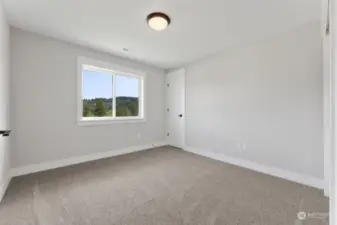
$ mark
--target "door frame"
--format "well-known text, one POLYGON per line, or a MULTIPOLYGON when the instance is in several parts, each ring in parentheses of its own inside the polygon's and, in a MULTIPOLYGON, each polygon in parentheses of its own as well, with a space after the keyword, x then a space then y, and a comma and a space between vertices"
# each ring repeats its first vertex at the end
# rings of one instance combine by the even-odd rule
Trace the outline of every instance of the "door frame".
MULTIPOLYGON (((329 220, 329 224, 337 224, 337 207, 336 191, 337 193, 336 186, 336 180, 337 170, 336 166, 337 156, 336 152, 337 146, 337 134, 336 130, 337 124, 337 97, 333 97, 337 95, 337 0, 330 0, 330 45, 331 55, 329 56, 331 64, 330 69, 331 67, 330 77, 331 75, 331 88, 332 106, 331 104, 332 110, 332 123, 331 121, 332 126, 331 133, 332 133, 331 137, 332 145, 330 152, 331 156, 329 160, 329 187, 328 187, 330 198, 330 203, 329 207, 330 213, 329 220)), ((323 5, 326 9, 327 4, 327 0, 323 0, 323 5)), ((326 13, 322 14, 327 17, 326 13)), ((325 24, 325 22, 322 23, 325 24)))
MULTIPOLYGON (((4 82, 4 86, 1 90, 3 95, 5 96, 4 107, 6 112, 5 115, 7 121, 6 121, 4 125, 2 123, 0 129, 2 130, 6 130, 10 129, 10 66, 9 62, 10 58, 10 29, 3 6, 0 3, 0 26, 2 27, 1 32, 2 32, 1 37, 1 49, 0 53, 2 62, 0 70, 3 76, 0 82, 4 82)), ((10 168, 11 168, 10 153, 10 148, 11 142, 10 137, 5 137, 0 134, 1 138, 3 139, 4 149, 0 149, 2 152, 4 158, 3 161, 4 165, 0 165, 2 168, 0 181, 0 202, 2 201, 11 179, 10 168)))
POLYGON ((323 118, 323 132, 324 154, 324 192, 325 196, 329 196, 329 188, 331 168, 331 163, 330 161, 331 157, 331 153, 333 145, 333 109, 334 105, 333 100, 332 77, 331 70, 331 36, 327 36, 324 34, 322 43, 323 51, 323 118))
MULTIPOLYGON (((168 132, 168 127, 167 125, 169 121, 168 122, 168 118, 169 118, 167 113, 168 105, 168 85, 167 79, 170 73, 182 72, 184 77, 183 82, 184 82, 183 86, 184 86, 183 94, 182 99, 183 97, 183 117, 181 118, 183 121, 183 126, 182 138, 183 142, 181 146, 176 145, 172 145, 172 146, 177 147, 184 149, 186 145, 186 72, 184 68, 178 68, 180 69, 169 70, 165 72, 165 85, 166 89, 165 93, 166 97, 165 111, 166 115, 165 119, 166 121, 166 135, 168 132)), ((166 137, 166 141, 170 146, 171 144, 169 141, 167 135, 166 137)))

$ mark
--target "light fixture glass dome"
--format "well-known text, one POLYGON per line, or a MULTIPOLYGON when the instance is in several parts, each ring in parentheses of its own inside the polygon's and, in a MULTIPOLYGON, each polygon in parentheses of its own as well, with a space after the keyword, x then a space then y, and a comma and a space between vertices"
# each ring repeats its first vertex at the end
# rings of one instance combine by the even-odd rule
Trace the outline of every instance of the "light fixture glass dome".
POLYGON ((158 31, 164 30, 170 23, 170 19, 167 15, 162 13, 157 12, 155 13, 150 13, 152 14, 148 15, 147 20, 148 23, 151 28, 158 31))

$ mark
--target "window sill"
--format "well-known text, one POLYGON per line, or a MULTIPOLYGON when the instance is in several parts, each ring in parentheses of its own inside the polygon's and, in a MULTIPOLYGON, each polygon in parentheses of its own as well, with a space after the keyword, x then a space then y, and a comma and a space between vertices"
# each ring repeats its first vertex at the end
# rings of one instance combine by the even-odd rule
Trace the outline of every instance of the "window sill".
POLYGON ((85 118, 87 119, 82 118, 79 120, 78 121, 78 125, 95 125, 112 124, 118 124, 137 123, 144 123, 147 121, 143 118, 114 118, 114 119, 107 117, 101 117, 99 118, 85 118))

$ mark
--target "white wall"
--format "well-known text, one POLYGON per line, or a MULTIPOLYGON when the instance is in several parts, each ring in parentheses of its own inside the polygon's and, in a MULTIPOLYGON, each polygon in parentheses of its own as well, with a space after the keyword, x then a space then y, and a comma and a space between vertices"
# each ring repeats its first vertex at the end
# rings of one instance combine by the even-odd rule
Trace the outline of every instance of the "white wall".
POLYGON ((323 135, 323 83, 322 52, 320 28, 320 22, 303 26, 260 43, 232 50, 194 63, 186 67, 186 144, 192 147, 255 162, 264 165, 323 179, 324 173, 323 135), (236 146, 238 141, 247 143, 247 150, 238 150, 236 146))
POLYGON ((80 156, 97 152, 101 152, 164 141, 165 137, 164 115, 165 111, 164 74, 162 70, 88 49, 17 29, 11 28, 11 64, 12 76, 11 82, 13 130, 13 154, 12 159, 14 167, 63 159, 74 156, 80 156), (78 126, 77 121, 77 56, 82 56, 138 69, 147 73, 147 105, 146 112, 147 119, 146 123, 115 124, 91 126, 78 126), (143 138, 136 138, 139 132, 143 138))
MULTIPOLYGON (((10 129, 9 116, 10 116, 9 99, 9 26, 3 9, 0 4, 0 130, 10 129)), ((4 138, 1 135, 0 140, 0 200, 2 199, 4 192, 7 187, 9 180, 10 158, 9 141, 10 137, 4 138)))

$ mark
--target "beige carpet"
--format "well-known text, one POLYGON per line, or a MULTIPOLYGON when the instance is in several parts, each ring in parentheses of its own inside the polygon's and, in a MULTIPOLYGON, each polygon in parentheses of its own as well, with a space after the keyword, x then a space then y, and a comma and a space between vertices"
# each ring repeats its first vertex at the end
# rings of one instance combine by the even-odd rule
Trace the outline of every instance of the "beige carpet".
POLYGON ((238 225, 255 224, 274 225, 328 224, 321 218, 308 218, 304 221, 296 220, 298 211, 328 213, 328 201, 319 190, 262 174, 192 154, 170 147, 162 147, 156 149, 130 154, 21 177, 13 179, 0 207, 0 225, 128 225, 238 225))

